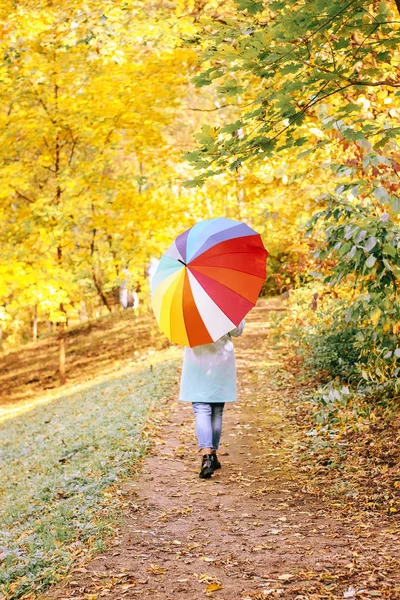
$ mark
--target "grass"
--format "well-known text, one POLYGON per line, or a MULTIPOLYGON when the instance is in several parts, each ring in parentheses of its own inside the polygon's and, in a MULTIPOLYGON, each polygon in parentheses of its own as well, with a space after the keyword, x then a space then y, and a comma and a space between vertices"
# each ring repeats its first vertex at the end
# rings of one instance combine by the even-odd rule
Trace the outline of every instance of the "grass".
POLYGON ((154 352, 136 364, 130 364, 121 371, 101 380, 94 379, 77 391, 62 392, 63 396, 52 399, 0 424, 0 586, 7 598, 18 599, 32 592, 42 592, 74 563, 88 552, 100 550, 121 505, 118 486, 132 474, 151 443, 148 434, 152 411, 161 410, 166 400, 173 394, 180 354, 179 349, 170 348, 161 352, 154 352))

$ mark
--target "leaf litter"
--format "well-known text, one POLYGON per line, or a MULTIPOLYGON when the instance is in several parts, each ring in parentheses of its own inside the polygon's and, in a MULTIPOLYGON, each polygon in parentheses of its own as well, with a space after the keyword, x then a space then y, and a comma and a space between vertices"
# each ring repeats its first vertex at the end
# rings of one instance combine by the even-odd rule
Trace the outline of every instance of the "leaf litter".
POLYGON ((221 451, 224 466, 208 481, 198 479, 199 460, 194 435, 191 407, 174 402, 166 423, 142 468, 137 487, 121 486, 125 504, 133 503, 137 508, 134 512, 126 510, 124 518, 115 525, 103 551, 91 561, 83 560, 84 571, 71 570, 70 577, 47 592, 47 599, 85 598, 87 594, 96 594, 105 600, 117 600, 127 592, 131 597, 183 600, 208 596, 226 600, 259 600, 264 598, 291 600, 343 600, 345 594, 355 591, 355 598, 397 600, 400 596, 400 583, 398 526, 390 515, 367 514, 344 510, 329 499, 299 466, 295 449, 301 442, 301 430, 293 422, 288 406, 295 406, 302 384, 291 372, 285 370, 285 357, 274 344, 273 331, 274 311, 281 310, 277 301, 262 302, 248 317, 246 334, 237 343, 238 375, 241 403, 227 407, 221 451), (127 582, 122 573, 131 575, 132 581, 127 582), (127 591, 121 586, 132 585, 127 591))

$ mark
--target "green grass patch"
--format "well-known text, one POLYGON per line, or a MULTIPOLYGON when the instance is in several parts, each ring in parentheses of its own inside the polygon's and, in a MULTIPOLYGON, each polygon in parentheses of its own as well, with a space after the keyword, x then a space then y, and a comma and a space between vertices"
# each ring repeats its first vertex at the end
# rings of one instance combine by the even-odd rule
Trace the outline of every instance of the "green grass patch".
POLYGON ((116 377, 86 385, 84 389, 37 406, 24 414, 0 424, 0 588, 7 598, 16 599, 34 591, 42 592, 73 564, 88 552, 102 549, 102 541, 110 531, 110 527, 120 513, 121 501, 116 491, 120 482, 132 475, 139 459, 145 454, 152 440, 142 431, 152 414, 173 392, 179 360, 176 348, 155 354, 116 377))

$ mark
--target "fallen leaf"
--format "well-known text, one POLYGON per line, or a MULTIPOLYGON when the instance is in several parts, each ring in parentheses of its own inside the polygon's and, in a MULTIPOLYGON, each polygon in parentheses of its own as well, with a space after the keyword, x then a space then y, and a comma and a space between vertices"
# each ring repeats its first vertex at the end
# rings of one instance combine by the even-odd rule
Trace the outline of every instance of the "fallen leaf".
POLYGON ((279 578, 277 579, 281 580, 286 581, 294 578, 295 576, 296 575, 285 573, 287 574, 283 574, 277 577, 279 578))
POLYGON ((153 574, 159 575, 161 574, 165 574, 167 570, 166 568, 163 568, 158 565, 151 565, 148 569, 147 567, 147 571, 153 574))
POLYGON ((199 559, 205 562, 215 562, 216 559, 211 557, 202 557, 199 559))
POLYGON ((208 592, 212 592, 217 591, 223 589, 223 586, 219 584, 215 583, 211 583, 207 585, 206 590, 208 592))
POLYGON ((126 584, 124 584, 117 589, 121 589, 125 591, 131 588, 136 586, 137 584, 135 581, 134 583, 126 584))
POLYGON ((355 599, 356 592, 355 588, 352 586, 350 586, 343 594, 343 598, 345 599, 352 600, 354 597, 355 599))

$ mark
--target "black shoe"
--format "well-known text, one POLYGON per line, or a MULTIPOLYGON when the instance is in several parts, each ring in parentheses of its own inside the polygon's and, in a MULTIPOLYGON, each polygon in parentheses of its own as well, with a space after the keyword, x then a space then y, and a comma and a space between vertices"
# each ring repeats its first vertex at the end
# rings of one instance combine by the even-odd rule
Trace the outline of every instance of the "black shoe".
POLYGON ((218 459, 216 453, 212 453, 211 456, 212 464, 214 471, 218 469, 221 469, 221 464, 218 459))
POLYGON ((211 454, 206 454, 203 456, 202 463, 202 467, 199 476, 199 478, 210 478, 214 472, 212 456, 211 454))

